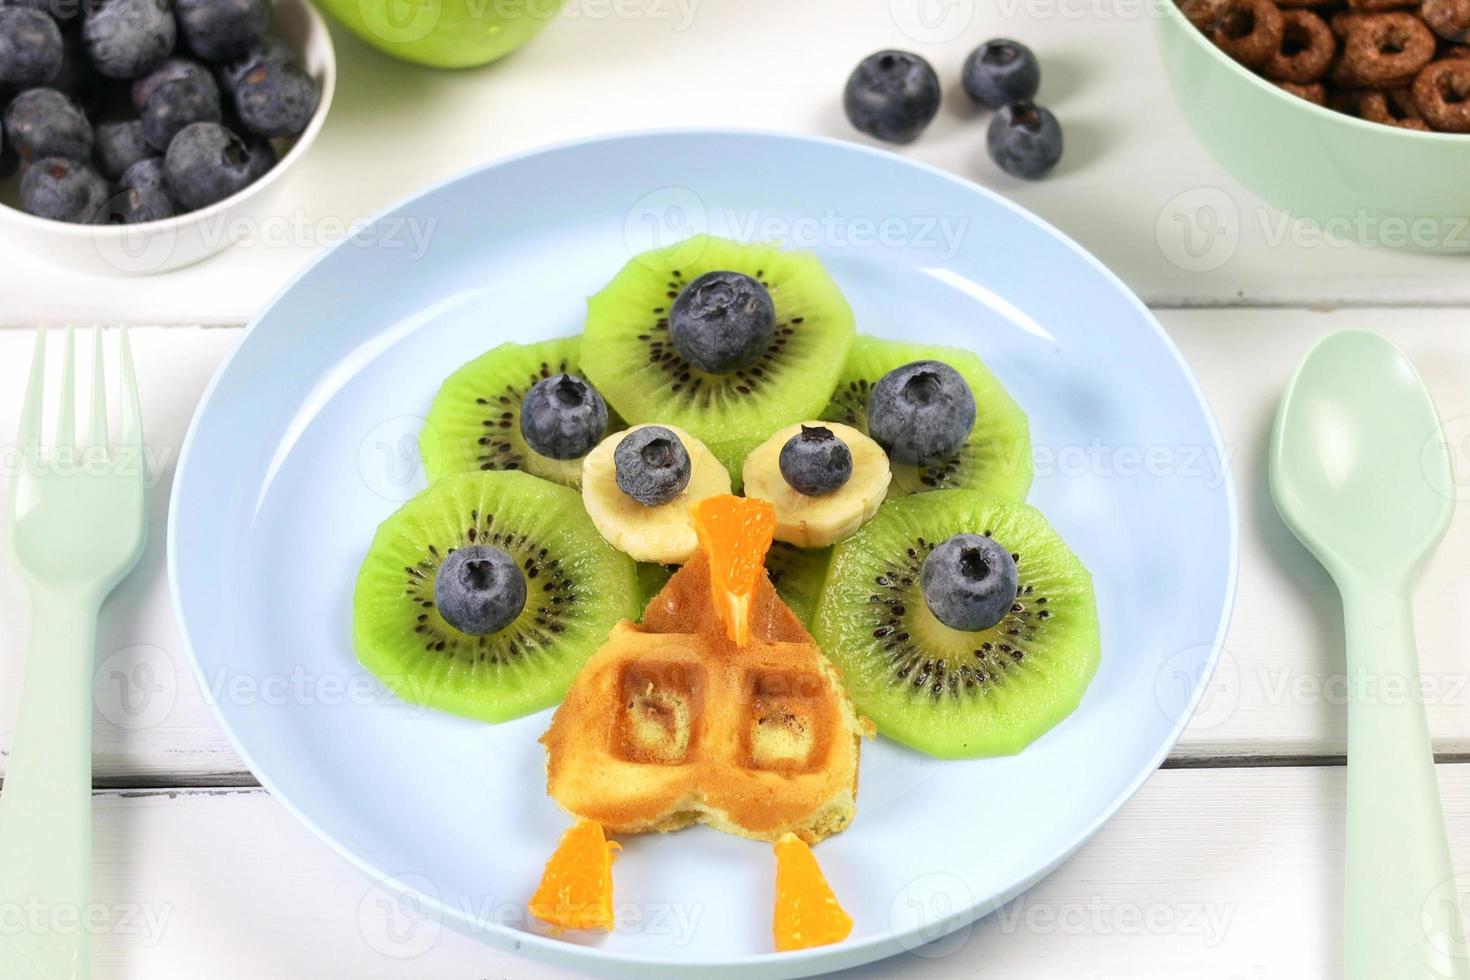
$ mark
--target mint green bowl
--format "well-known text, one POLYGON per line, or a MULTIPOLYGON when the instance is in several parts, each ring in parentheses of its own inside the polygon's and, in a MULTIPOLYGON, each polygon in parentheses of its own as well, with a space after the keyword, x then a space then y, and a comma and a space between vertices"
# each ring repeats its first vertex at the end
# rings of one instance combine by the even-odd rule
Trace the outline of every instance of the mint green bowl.
POLYGON ((1285 92, 1234 62, 1193 26, 1170 0, 1155 0, 1157 39, 1176 102, 1194 133, 1219 164, 1255 194, 1298 219, 1307 219, 1336 239, 1422 251, 1466 251, 1470 245, 1470 135, 1419 132, 1372 123, 1309 103, 1285 92))

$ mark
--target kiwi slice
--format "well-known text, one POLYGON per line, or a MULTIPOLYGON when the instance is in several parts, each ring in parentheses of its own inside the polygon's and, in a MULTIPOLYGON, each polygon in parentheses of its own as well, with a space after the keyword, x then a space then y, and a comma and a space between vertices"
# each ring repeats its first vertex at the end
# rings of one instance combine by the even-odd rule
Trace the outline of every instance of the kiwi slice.
POLYGON ((832 548, 804 549, 783 541, 774 541, 765 562, 770 581, 784 601, 801 622, 810 628, 828 569, 832 548))
MULTIPOLYGON (((443 383, 432 404, 419 442, 429 483, 452 473, 499 470, 522 471, 565 486, 580 487, 583 460, 558 460, 537 453, 526 444, 520 430, 520 411, 525 394, 536 382, 560 374, 580 374, 578 360, 579 338, 562 338, 529 345, 504 343, 462 366, 443 383)), ((609 408, 608 433, 625 427, 609 408)))
POLYGON ((887 501, 872 521, 835 548, 813 629, 825 653, 842 669, 851 699, 887 736, 940 758, 1004 755, 1019 751, 1074 710, 1099 665, 1100 637, 1091 576, 1039 512, 1025 504, 1001 501, 969 490, 943 490, 887 501), (958 533, 984 534, 1010 551, 1017 562, 1019 585, 1011 611, 993 628, 970 633, 948 628, 931 614, 919 583, 921 566, 931 549, 958 533))
POLYGON ((888 492, 889 498, 939 489, 960 488, 978 490, 1003 500, 1025 500, 1033 476, 1032 453, 1027 417, 999 381, 973 352, 957 348, 908 344, 864 335, 857 337, 831 401, 820 417, 849 425, 867 434, 867 403, 872 386, 889 371, 917 360, 937 360, 952 366, 969 383, 976 405, 976 421, 968 439, 952 456, 939 463, 922 466, 892 464, 893 477, 888 492))
MULTIPOLYGON (((765 565, 771 583, 788 606, 804 625, 810 626, 827 570, 831 549, 803 549, 782 541, 775 541, 766 556, 765 565)), ((679 566, 653 563, 638 563, 637 572, 640 593, 644 607, 663 587, 679 566)))
POLYGON ((359 660, 403 700, 490 722, 509 720, 557 703, 584 662, 605 641, 616 621, 638 617, 635 564, 604 541, 587 517, 577 492, 519 472, 475 472, 444 477, 416 496, 380 525, 358 576, 354 598, 354 641, 359 660), (474 544, 496 547, 511 556, 525 576, 528 597, 520 615, 502 630, 482 636, 468 636, 448 624, 435 608, 435 577, 440 564, 455 549, 474 544))
POLYGON ((741 465, 747 453, 779 428, 816 417, 831 396, 854 335, 853 313, 836 285, 815 255, 698 235, 669 248, 645 253, 631 260, 605 288, 590 299, 582 353, 584 371, 612 406, 630 423, 673 423, 704 441, 739 482, 741 465), (726 374, 710 374, 692 367, 670 340, 668 314, 681 289, 700 276, 711 271, 732 271, 753 277, 768 289, 775 308, 775 336, 755 364, 726 374))

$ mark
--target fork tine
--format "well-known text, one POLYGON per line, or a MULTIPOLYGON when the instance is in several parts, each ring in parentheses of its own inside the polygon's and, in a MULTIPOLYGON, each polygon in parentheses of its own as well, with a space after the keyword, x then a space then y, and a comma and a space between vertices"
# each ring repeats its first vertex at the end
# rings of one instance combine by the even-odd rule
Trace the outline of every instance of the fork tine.
POLYGON ((120 439, 122 445, 131 448, 142 449, 143 437, 140 406, 134 366, 127 327, 120 327, 119 332, 122 389, 120 393, 122 420, 121 418, 120 439))
POLYGON ((89 442, 94 451, 105 452, 108 445, 108 429, 103 350, 103 332, 100 324, 93 327, 93 353, 91 415, 89 437, 89 442))
POLYGON ((64 350, 61 397, 55 442, 57 449, 74 450, 76 438, 75 421, 75 377, 74 332, 72 326, 67 326, 64 333, 64 350))
POLYGON ((38 456, 41 436, 41 415, 44 387, 45 361, 45 328, 38 328, 33 349, 33 357, 17 435, 17 440, 24 455, 29 459, 38 456))

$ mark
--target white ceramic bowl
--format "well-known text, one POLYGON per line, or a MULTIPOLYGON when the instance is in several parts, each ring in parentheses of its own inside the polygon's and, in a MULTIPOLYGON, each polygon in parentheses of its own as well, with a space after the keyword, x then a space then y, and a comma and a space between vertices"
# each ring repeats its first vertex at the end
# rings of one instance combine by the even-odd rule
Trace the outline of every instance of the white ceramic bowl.
POLYGON ((276 0, 271 31, 301 54, 306 70, 318 81, 321 95, 317 110, 302 134, 294 140, 268 173, 233 196, 202 209, 165 220, 136 225, 80 225, 43 219, 23 212, 7 203, 0 203, 0 235, 28 253, 69 270, 106 275, 139 275, 163 272, 187 266, 219 252, 269 219, 287 175, 313 143, 330 109, 336 82, 335 50, 323 18, 307 0, 276 0))

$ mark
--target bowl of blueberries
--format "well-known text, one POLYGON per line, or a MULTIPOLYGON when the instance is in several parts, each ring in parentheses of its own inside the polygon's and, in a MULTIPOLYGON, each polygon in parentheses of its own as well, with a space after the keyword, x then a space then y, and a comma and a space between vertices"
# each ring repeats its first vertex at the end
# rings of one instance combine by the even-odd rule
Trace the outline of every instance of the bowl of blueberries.
POLYGON ((221 250, 267 219, 283 176, 311 145, 330 107, 335 83, 335 56, 326 25, 307 0, 97 0, 0 0, 0 223, 6 238, 27 252, 69 269, 116 275, 155 273, 187 266, 221 250))

